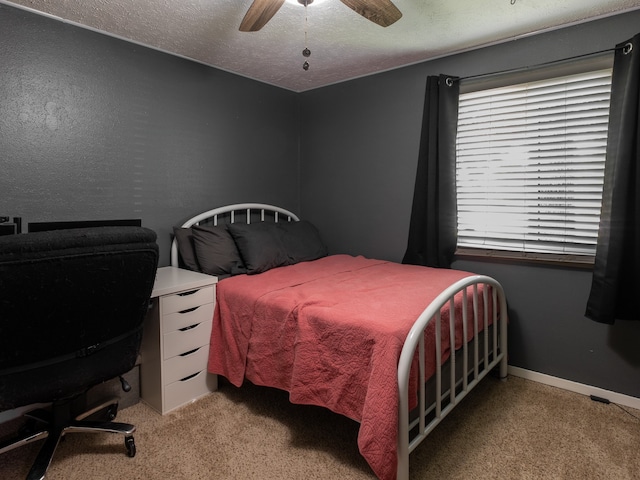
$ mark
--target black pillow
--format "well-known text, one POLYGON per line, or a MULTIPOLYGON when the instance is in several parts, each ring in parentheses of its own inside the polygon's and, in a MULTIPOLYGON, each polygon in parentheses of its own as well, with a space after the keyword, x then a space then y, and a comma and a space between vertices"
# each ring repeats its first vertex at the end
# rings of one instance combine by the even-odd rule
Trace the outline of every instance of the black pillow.
POLYGON ((233 275, 246 272, 242 260, 235 243, 230 234, 224 226, 195 226, 192 227, 195 250, 198 262, 202 272, 216 276, 233 275))
POLYGON ((246 224, 238 223, 228 224, 227 228, 231 234, 240 253, 248 274, 254 274, 263 272, 276 267, 290 264, 285 245, 282 240, 282 231, 277 223, 267 222, 256 222, 258 223, 246 224))
POLYGON ((180 258, 182 265, 188 269, 196 271, 201 271, 197 259, 194 246, 194 242, 191 228, 174 227, 173 230, 179 253, 180 258))
POLYGON ((328 252, 327 248, 321 239, 319 232, 314 225, 307 221, 303 220, 295 222, 283 222, 277 224, 283 233, 282 240, 291 265, 300 262, 313 260, 327 256, 328 252))

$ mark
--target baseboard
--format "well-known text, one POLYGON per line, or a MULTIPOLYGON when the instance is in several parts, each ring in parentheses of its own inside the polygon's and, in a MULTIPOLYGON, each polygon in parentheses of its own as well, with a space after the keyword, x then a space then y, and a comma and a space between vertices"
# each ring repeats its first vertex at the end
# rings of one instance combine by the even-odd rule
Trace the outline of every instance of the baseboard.
POLYGON ((588 396, 593 395, 603 398, 608 399, 610 402, 640 410, 640 398, 630 396, 588 385, 575 382, 568 380, 513 366, 508 366, 508 373, 514 376, 537 382, 588 396))
POLYGON ((48 407, 51 403, 38 403, 21 407, 11 410, 0 412, 0 424, 22 417, 24 413, 37 408, 43 408, 48 407))

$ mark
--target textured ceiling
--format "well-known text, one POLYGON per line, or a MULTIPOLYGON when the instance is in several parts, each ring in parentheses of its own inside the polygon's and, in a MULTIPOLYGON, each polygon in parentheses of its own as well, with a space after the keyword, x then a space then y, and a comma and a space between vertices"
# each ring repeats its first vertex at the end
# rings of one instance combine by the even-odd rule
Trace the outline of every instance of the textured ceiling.
POLYGON ((509 40, 534 33, 640 8, 640 0, 393 0, 403 14, 401 19, 389 27, 383 28, 361 17, 338 0, 316 0, 306 9, 295 0, 287 0, 267 25, 257 32, 239 32, 238 27, 253 0, 0 0, 3 3, 43 13, 70 22, 251 78, 298 92, 486 45, 509 40), (305 45, 311 50, 309 71, 303 70, 305 45))

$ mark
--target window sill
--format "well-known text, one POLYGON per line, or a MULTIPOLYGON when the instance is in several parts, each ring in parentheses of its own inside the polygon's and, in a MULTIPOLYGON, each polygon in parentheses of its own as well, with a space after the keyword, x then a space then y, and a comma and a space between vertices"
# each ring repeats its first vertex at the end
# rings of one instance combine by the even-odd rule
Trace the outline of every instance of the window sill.
POLYGON ((594 263, 594 257, 586 255, 555 254, 517 252, 496 250, 465 248, 458 248, 455 253, 456 258, 470 260, 488 260, 503 263, 532 264, 576 268, 588 270, 592 270, 594 263))

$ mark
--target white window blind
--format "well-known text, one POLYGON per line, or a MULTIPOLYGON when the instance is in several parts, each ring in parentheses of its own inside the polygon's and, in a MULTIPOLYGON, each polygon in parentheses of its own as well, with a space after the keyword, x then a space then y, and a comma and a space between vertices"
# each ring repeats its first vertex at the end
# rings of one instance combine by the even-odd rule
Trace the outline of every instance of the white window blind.
POLYGON ((523 252, 583 255, 594 255, 600 215, 611 84, 611 68, 497 88, 460 94, 457 142, 457 168, 458 247, 465 247, 523 252))

